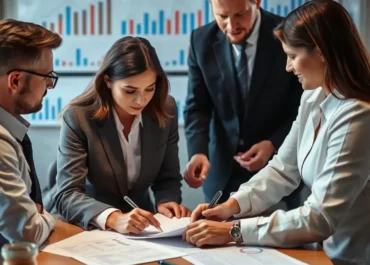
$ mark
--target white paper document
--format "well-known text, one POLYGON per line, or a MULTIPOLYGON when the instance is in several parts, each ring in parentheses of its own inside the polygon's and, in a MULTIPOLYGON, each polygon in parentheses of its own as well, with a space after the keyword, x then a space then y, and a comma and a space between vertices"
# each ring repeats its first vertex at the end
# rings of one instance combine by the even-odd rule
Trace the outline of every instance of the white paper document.
POLYGON ((114 232, 94 230, 95 231, 84 232, 54 244, 47 246, 43 251, 55 254, 71 257, 88 265, 100 265, 104 264, 115 265, 131 265, 173 258, 182 256, 185 254, 156 244, 143 241, 135 241, 127 239, 120 234, 114 232))
POLYGON ((188 256, 182 257, 194 265, 237 265, 241 264, 242 265, 246 264, 251 265, 308 265, 304 263, 294 259, 278 251, 273 249, 254 247, 238 247, 234 246, 232 247, 228 247, 213 249, 191 254, 188 256))
POLYGON ((144 239, 159 238, 172 237, 181 236, 184 231, 186 227, 190 222, 190 217, 184 217, 179 219, 175 218, 177 217, 169 218, 161 214, 156 213, 154 216, 159 222, 163 231, 163 232, 160 231, 156 228, 152 226, 147 227, 144 231, 137 235, 125 235, 126 238, 135 239, 144 239))

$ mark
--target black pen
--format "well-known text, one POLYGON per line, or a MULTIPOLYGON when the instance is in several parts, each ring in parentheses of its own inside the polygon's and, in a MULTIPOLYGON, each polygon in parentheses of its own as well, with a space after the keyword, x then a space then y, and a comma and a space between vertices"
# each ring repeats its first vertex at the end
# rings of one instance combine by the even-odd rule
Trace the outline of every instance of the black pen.
POLYGON ((173 263, 168 261, 162 260, 161 260, 157 262, 159 263, 157 264, 166 265, 177 265, 173 263))
MULTIPOLYGON (((222 196, 222 192, 221 190, 217 192, 214 197, 210 203, 207 208, 207 210, 210 209, 212 209, 217 203, 221 197, 222 196)), ((205 218, 202 214, 199 218, 199 220, 205 219, 205 218)))
MULTIPOLYGON (((139 208, 128 196, 124 196, 124 200, 133 208, 136 209, 134 208, 139 208)), ((156 229, 159 229, 162 233, 163 231, 160 226, 156 229)))

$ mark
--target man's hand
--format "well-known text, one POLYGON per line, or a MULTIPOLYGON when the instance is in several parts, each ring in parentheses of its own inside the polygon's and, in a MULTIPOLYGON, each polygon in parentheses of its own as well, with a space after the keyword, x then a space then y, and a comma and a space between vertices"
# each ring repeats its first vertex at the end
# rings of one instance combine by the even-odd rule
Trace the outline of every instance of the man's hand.
POLYGON ((271 141, 266 140, 253 145, 247 152, 243 153, 238 153, 238 155, 233 157, 240 165, 241 166, 251 172, 260 170, 261 169, 265 166, 270 158, 274 153, 275 149, 271 141))
POLYGON ((117 211, 110 214, 106 222, 106 226, 113 229, 118 232, 124 234, 132 233, 135 234, 139 234, 147 227, 151 224, 157 228, 159 228, 160 224, 154 217, 150 212, 137 208, 128 213, 121 213, 117 211))
POLYGON ((198 247, 202 247, 208 245, 223 245, 233 241, 233 239, 228 232, 231 230, 233 223, 231 222, 220 222, 205 220, 200 220, 187 226, 187 227, 183 235, 183 240, 185 240, 191 244, 195 245, 198 247))
POLYGON ((191 223, 196 222, 200 217, 202 214, 206 219, 218 221, 222 221, 226 220, 235 214, 237 214, 240 212, 240 208, 238 203, 234 198, 230 198, 229 200, 224 203, 207 210, 208 204, 202 204, 198 205, 196 209, 193 212, 191 216, 191 223))
POLYGON ((185 217, 189 217, 191 214, 191 210, 182 205, 180 205, 175 202, 166 202, 158 204, 157 208, 158 212, 170 218, 171 218, 175 216, 177 218, 185 217))
POLYGON ((190 187, 195 188, 202 186, 203 181, 206 179, 210 165, 209 161, 206 155, 202 154, 194 154, 188 163, 185 170, 184 175, 185 180, 190 187))

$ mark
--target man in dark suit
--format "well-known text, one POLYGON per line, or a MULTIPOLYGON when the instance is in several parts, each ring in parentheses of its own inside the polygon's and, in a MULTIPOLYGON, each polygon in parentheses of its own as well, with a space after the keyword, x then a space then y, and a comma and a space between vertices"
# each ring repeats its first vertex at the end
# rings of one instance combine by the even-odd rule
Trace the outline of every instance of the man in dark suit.
MULTIPOLYGON (((210 0, 216 21, 195 30, 191 36, 189 59, 189 74, 188 93, 184 113, 188 152, 190 160, 185 171, 185 179, 190 187, 197 188, 203 185, 207 201, 210 201, 218 190, 223 190, 223 196, 220 201, 225 201, 233 191, 237 191, 241 184, 247 181, 259 170, 264 167, 281 145, 289 131, 293 122, 296 117, 302 90, 297 78, 292 74, 285 71, 286 56, 279 42, 274 39, 272 31, 282 18, 260 9, 261 0, 210 0)), ((295 198, 287 208, 296 207, 300 202, 295 198)))

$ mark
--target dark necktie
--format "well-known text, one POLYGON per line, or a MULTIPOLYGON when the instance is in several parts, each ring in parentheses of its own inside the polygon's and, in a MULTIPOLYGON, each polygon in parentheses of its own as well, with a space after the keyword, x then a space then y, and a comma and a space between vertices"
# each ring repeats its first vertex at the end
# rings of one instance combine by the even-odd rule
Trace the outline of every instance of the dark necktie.
POLYGON ((244 107, 246 103, 247 96, 248 90, 248 83, 249 79, 248 70, 248 59, 246 54, 246 50, 247 42, 244 42, 244 43, 240 45, 236 45, 237 48, 240 52, 239 56, 236 59, 236 65, 235 63, 237 78, 238 88, 240 97, 239 98, 239 117, 240 125, 242 125, 242 123, 244 115, 244 107))
POLYGON ((30 172, 29 172, 32 183, 31 193, 30 196, 32 200, 36 203, 40 204, 43 208, 42 195, 40 187, 40 186, 36 172, 34 163, 33 156, 32 144, 28 135, 26 134, 22 142, 21 143, 23 151, 23 153, 26 159, 30 169, 30 172))

